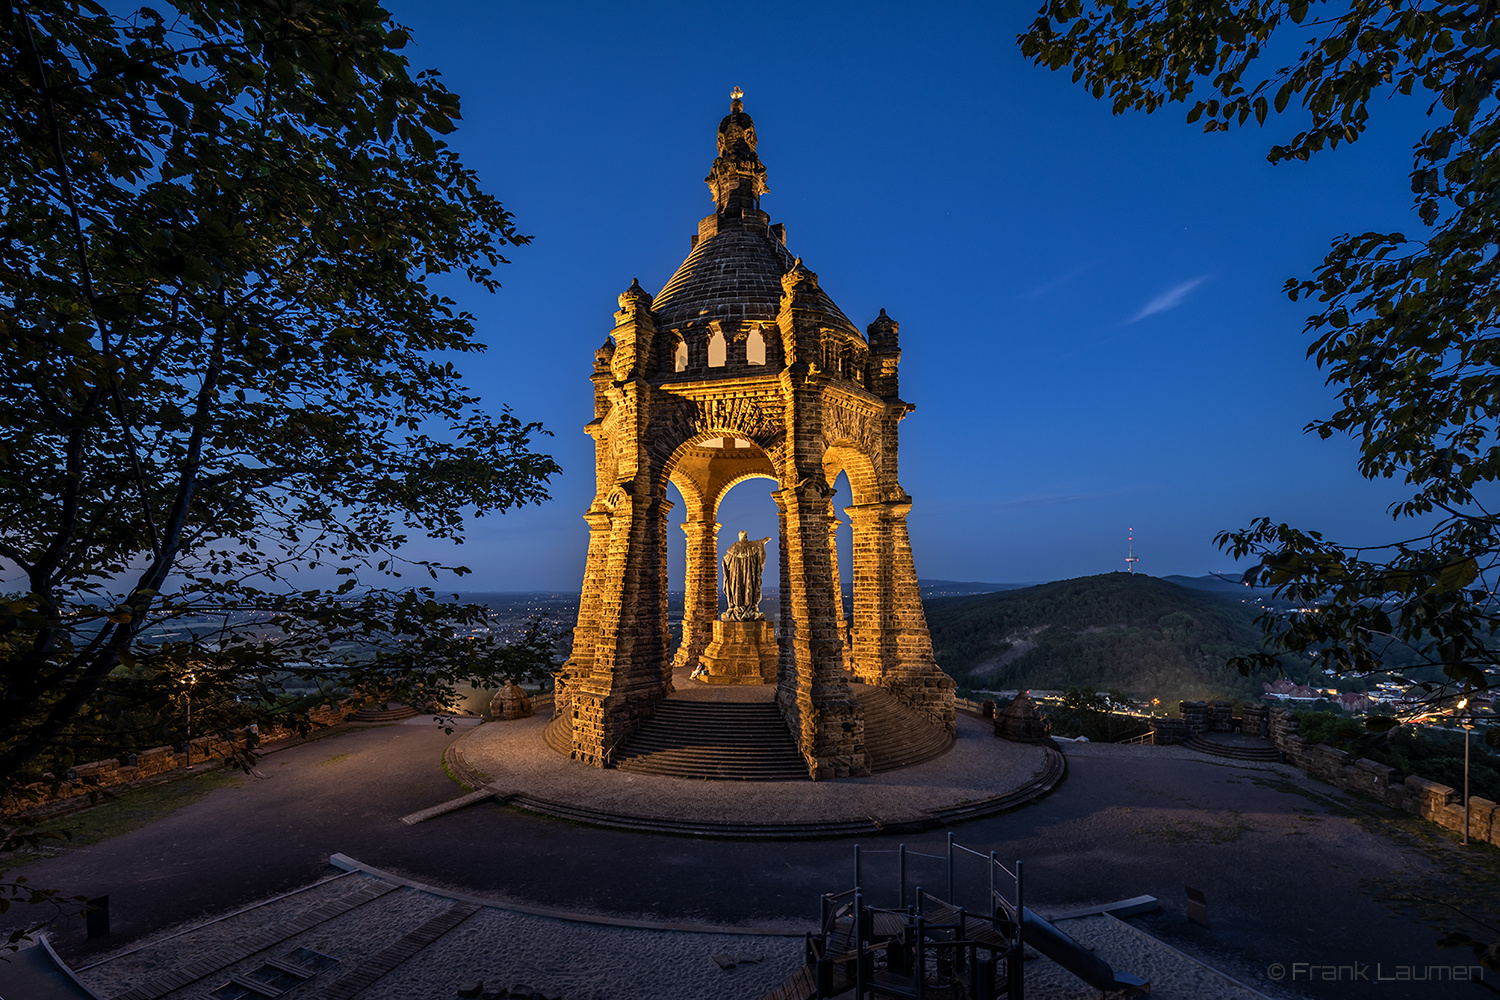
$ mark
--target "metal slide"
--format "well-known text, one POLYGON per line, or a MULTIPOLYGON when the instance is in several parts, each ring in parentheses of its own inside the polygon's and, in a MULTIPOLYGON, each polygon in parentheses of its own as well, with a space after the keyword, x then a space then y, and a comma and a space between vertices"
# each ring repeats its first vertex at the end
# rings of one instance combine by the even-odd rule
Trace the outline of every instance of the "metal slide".
POLYGON ((1023 908, 1022 928, 1026 943, 1089 985, 1104 991, 1132 989, 1149 990, 1149 983, 1130 973, 1116 971, 1105 961, 1067 934, 1036 914, 1029 908, 1023 908))

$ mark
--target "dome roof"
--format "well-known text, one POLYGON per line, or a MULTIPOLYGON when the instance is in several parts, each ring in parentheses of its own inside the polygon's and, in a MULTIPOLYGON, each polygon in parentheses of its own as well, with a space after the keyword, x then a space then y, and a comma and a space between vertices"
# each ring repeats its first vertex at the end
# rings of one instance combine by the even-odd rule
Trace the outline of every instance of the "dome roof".
MULTIPOLYGON (((658 327, 681 329, 710 322, 774 322, 780 310, 781 277, 792 268, 794 258, 777 236, 751 218, 742 225, 732 225, 733 220, 720 220, 721 229, 701 240, 652 302, 658 327)), ((857 329, 820 288, 814 296, 828 317, 829 325, 858 337, 857 329)))
MULTIPOLYGON (((721 121, 717 138, 718 155, 706 180, 715 198, 717 212, 700 223, 700 237, 693 250, 655 298, 652 308, 659 329, 682 329, 711 322, 740 323, 774 321, 779 314, 782 292, 781 277, 793 268, 794 258, 785 247, 781 227, 768 226, 768 217, 759 207, 759 196, 767 191, 765 170, 756 153, 757 140, 753 121, 744 110, 738 87, 732 96, 731 113, 721 121)), ((821 289, 813 289, 811 302, 825 314, 828 325, 859 338, 859 331, 821 289)))

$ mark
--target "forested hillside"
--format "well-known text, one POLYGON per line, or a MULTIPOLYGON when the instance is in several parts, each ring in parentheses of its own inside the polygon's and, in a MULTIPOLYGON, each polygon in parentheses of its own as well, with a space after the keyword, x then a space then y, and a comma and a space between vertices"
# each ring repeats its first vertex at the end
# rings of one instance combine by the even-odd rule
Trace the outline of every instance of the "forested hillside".
MULTIPOLYGON (((1263 677, 1245 678, 1223 666, 1228 659, 1260 648, 1260 630, 1254 625, 1255 605, 1139 574, 1111 573, 991 594, 928 600, 924 603, 938 663, 966 689, 1062 689, 1077 685, 1101 690, 1115 689, 1136 698, 1160 698, 1163 702, 1220 697, 1259 698, 1263 677)), ((1308 661, 1300 659, 1287 661, 1288 675, 1302 682, 1308 678, 1308 661)))

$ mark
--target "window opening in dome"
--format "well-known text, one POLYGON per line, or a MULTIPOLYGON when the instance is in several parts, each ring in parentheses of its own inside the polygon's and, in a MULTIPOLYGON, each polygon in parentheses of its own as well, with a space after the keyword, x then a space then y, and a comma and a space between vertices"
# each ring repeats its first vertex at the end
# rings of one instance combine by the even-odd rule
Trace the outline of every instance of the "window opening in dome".
POLYGON ((708 345, 708 366, 714 369, 726 366, 727 353, 726 342, 722 331, 716 328, 708 345))
POLYGON ((764 365, 766 361, 766 350, 765 339, 759 328, 751 330, 746 341, 746 361, 752 365, 764 365))

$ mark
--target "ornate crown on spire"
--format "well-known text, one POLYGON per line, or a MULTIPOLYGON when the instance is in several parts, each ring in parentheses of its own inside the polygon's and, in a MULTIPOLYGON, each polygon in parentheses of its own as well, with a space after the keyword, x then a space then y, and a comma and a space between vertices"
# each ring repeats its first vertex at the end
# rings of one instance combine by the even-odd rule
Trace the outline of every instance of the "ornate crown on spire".
POLYGON ((706 181, 711 189, 720 215, 742 215, 746 210, 757 211, 759 196, 767 192, 766 171, 756 152, 757 140, 753 119, 743 111, 743 91, 737 86, 733 88, 730 113, 722 119, 718 131, 717 143, 718 153, 706 181))

